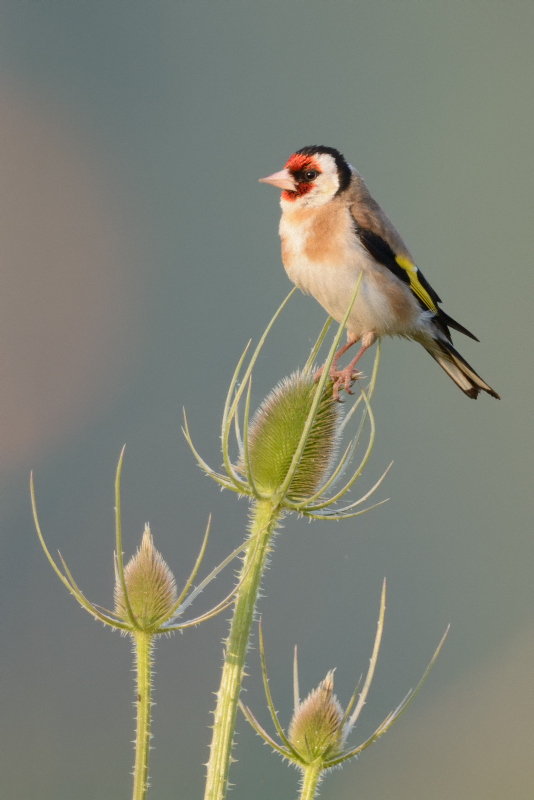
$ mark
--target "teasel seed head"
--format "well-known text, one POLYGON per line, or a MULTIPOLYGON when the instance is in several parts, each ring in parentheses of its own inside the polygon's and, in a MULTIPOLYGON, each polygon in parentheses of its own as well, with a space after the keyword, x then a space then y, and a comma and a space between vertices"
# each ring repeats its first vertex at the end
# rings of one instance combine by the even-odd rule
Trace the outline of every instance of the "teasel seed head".
MULTIPOLYGON (((255 414, 249 429, 249 454, 251 471, 258 490, 265 495, 275 494, 284 483, 307 421, 317 388, 312 371, 296 371, 279 383, 265 399, 255 414)), ((297 501, 313 494, 319 487, 329 472, 336 452, 342 413, 342 407, 333 400, 331 380, 325 384, 319 406, 298 466, 287 493, 288 499, 297 501)))
MULTIPOLYGON (((138 625, 141 630, 150 631, 162 617, 170 613, 176 600, 177 593, 174 576, 161 555, 154 546, 152 535, 148 523, 145 528, 140 547, 124 568, 124 578, 131 609, 138 625)), ((126 622, 130 621, 120 580, 117 573, 114 593, 115 605, 115 614, 126 622)))
POLYGON ((317 688, 311 691, 307 698, 296 708, 289 727, 288 736, 288 741, 304 762, 310 763, 326 755, 330 758, 334 758, 342 752, 344 741, 342 720, 344 713, 340 704, 333 692, 333 680, 334 670, 331 670, 317 688))

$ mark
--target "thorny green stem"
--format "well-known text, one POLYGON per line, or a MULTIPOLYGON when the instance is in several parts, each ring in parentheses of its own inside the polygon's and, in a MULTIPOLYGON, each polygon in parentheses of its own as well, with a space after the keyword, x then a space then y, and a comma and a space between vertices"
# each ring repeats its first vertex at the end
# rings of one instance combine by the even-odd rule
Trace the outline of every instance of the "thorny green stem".
POLYGON ((321 777, 321 764, 320 761, 317 763, 308 765, 303 769, 302 782, 299 800, 314 800, 321 777))
POLYGON ((147 791, 148 779, 148 767, 150 736, 151 679, 153 634, 143 631, 137 631, 131 635, 134 641, 136 661, 136 694, 137 716, 135 750, 134 782, 132 800, 145 800, 147 791))
POLYGON ((214 717, 213 733, 206 781, 205 800, 222 800, 226 795, 238 701, 244 671, 245 661, 256 601, 267 556, 270 550, 270 541, 281 513, 280 507, 267 500, 257 500, 253 506, 249 534, 249 544, 244 558, 240 577, 247 573, 236 595, 233 618, 226 644, 224 664, 214 717))

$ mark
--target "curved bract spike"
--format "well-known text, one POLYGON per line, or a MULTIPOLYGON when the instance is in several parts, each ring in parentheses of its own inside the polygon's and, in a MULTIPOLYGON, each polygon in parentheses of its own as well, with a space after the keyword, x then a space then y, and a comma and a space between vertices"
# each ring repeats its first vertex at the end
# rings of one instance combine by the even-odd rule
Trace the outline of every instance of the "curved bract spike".
POLYGON ((228 450, 228 443, 230 428, 233 417, 237 412, 239 402, 243 393, 245 387, 248 383, 252 370, 270 330, 276 319, 292 295, 296 291, 297 287, 296 285, 286 297, 275 313, 264 332, 253 354, 231 404, 230 399, 233 393, 239 370, 244 358, 244 353, 234 374, 234 378, 231 384, 223 415, 222 434, 222 447, 224 464, 230 477, 234 480, 234 471, 230 461, 228 450))
MULTIPOLYGON (((367 410, 364 409, 357 431, 349 446, 350 450, 339 471, 332 482, 329 487, 330 489, 334 488, 339 481, 344 475, 348 467, 352 463, 356 449, 359 444, 367 416, 367 410)), ((361 393, 359 397, 351 410, 358 406, 359 402, 364 399, 361 393)))
MULTIPOLYGON (((176 630, 198 624, 198 623, 214 616, 229 607, 234 601, 235 596, 239 591, 250 571, 253 560, 252 558, 249 565, 242 575, 239 581, 229 594, 218 604, 199 618, 172 626, 168 626, 168 630, 176 630)), ((250 540, 247 540, 220 564, 205 580, 204 586, 201 583, 188 599, 187 605, 195 598, 215 576, 243 550, 250 544, 250 540)), ((260 543, 258 538, 254 544, 253 555, 254 556, 260 543)), ((183 612, 186 607, 185 603, 179 613, 183 612)))
POLYGON ((371 379, 368 390, 368 395, 369 399, 371 399, 375 389, 381 350, 381 342, 380 337, 377 342, 376 351, 372 374, 371 379))
POLYGON ((117 617, 116 618, 115 613, 106 608, 95 603, 93 607, 102 614, 105 619, 106 623, 113 627, 124 628, 125 632, 130 632, 130 627, 117 617))
POLYGON ((365 681, 358 701, 347 723, 347 734, 352 729, 365 703, 370 687, 373 678, 378 656, 383 630, 385 610, 386 586, 386 581, 384 578, 381 596, 379 617, 374 645, 369 667, 365 681))
POLYGON ((248 707, 243 704, 240 699, 238 702, 239 707, 249 723, 260 737, 274 749, 277 752, 285 758, 289 758, 291 754, 283 748, 267 733, 254 716, 248 707))
POLYGON ((252 340, 249 340, 241 356, 233 374, 228 391, 223 411, 221 434, 221 439, 224 440, 224 436, 233 394, 238 377, 247 352, 252 340))
POLYGON ((120 480, 125 446, 123 446, 118 462, 115 481, 115 516, 116 538, 116 551, 117 569, 126 611, 128 618, 133 629, 140 630, 140 626, 133 613, 128 594, 124 573, 122 553, 121 530, 120 491, 120 480))
POLYGON ((121 620, 116 619, 111 613, 105 614, 95 605, 85 598, 82 591, 78 587, 65 562, 59 550, 58 555, 60 559, 71 587, 75 590, 74 595, 81 604, 84 609, 98 620, 111 627, 120 629, 126 631, 131 631, 130 626, 125 623, 121 620))
POLYGON ((235 471, 230 459, 229 446, 230 429, 233 417, 236 430, 237 445, 240 447, 240 443, 238 434, 239 428, 239 422, 238 405, 236 405, 234 412, 230 413, 235 388, 239 374, 252 339, 249 339, 248 343, 244 350, 242 355, 238 362, 231 380, 224 406, 221 433, 221 437, 223 461, 227 474, 235 485, 239 486, 241 490, 246 492, 246 484, 241 481, 235 471))
MULTIPOLYGON (((245 469, 251 492, 256 499, 263 499, 263 495, 257 489, 252 472, 250 460, 249 437, 249 417, 250 403, 251 385, 252 377, 250 377, 248 383, 243 424, 244 437, 243 444, 243 452, 245 469)), ((237 412, 235 416, 237 420, 237 412)))
MULTIPOLYGON (((356 698, 364 675, 361 675, 357 683, 354 691, 345 710, 343 717, 340 723, 340 728, 344 729, 351 710, 356 698)), ((344 737, 348 734, 348 730, 344 732, 344 737)))
MULTIPOLYGON (((349 452, 337 475, 336 475, 329 488, 333 488, 344 475, 349 465, 352 463, 357 446, 358 446, 367 415, 365 410, 364 412, 356 433, 349 445, 349 452)), ((361 394, 357 402, 362 399, 361 394)))
POLYGON ((294 705, 294 712, 296 712, 300 704, 299 681, 298 670, 297 647, 296 644, 294 650, 293 673, 293 683, 294 705))
POLYGON ((363 514, 389 501, 385 499, 371 506, 354 513, 338 514, 334 511, 329 512, 325 511, 322 515, 302 510, 300 513, 313 519, 324 520, 331 520, 338 521, 355 517, 363 514))
POLYGON ((30 475, 30 489, 32 509, 34 522, 40 543, 49 562, 59 578, 69 591, 75 596, 77 596, 75 589, 70 584, 68 580, 58 568, 47 547, 41 532, 40 526, 37 513, 33 480, 33 472, 30 475))
POLYGON ((251 494, 250 489, 247 483, 241 480, 230 459, 229 452, 229 435, 232 421, 232 417, 230 417, 226 427, 225 438, 222 446, 223 462, 228 476, 238 491, 244 494, 251 494))
POLYGON ((228 489, 237 493, 242 493, 242 489, 239 488, 226 477, 217 473, 203 460, 194 447, 189 431, 185 412, 184 408, 184 427, 182 427, 182 431, 187 442, 198 464, 203 471, 216 482, 224 488, 228 489))
POLYGON ((239 413, 234 414, 234 430, 239 453, 239 457, 244 461, 244 446, 239 420, 239 413))
POLYGON ((232 597, 232 599, 223 604, 221 603, 198 617, 184 622, 172 625, 163 624, 157 634, 165 634, 184 629, 195 626, 214 617, 228 608, 231 607, 234 601, 232 597))
POLYGON ((270 712, 273 723, 280 738, 284 745, 292 756, 302 762, 302 760, 297 752, 288 740, 278 720, 277 714, 273 702, 269 687, 265 662, 265 656, 262 630, 260 619, 259 628, 259 644, 261 665, 264 689, 268 707, 270 712))
POLYGON ((332 768, 357 755, 373 743, 390 728, 406 709, 420 690, 430 671, 439 653, 451 626, 448 626, 426 670, 418 684, 415 690, 409 692, 401 702, 395 711, 391 712, 370 737, 360 745, 347 751, 337 758, 333 759, 326 764, 324 768, 332 768))
MULTIPOLYGON (((370 403, 375 387, 380 354, 380 340, 378 340, 372 375, 371 380, 367 389, 367 397, 370 403)), ((340 428, 340 432, 341 434, 359 405, 364 398, 364 394, 362 393, 355 402, 343 421, 340 428)), ((359 441, 367 415, 367 407, 363 413, 356 435, 353 441, 353 448, 349 461, 359 441)))
POLYGON ((38 518, 37 513, 33 480, 33 473, 30 474, 30 490, 32 509, 35 526, 40 543, 47 558, 55 573, 64 585, 86 611, 105 624, 126 630, 128 630, 127 626, 112 619, 103 614, 87 600, 81 591, 77 586, 65 563, 60 553, 58 553, 66 573, 66 577, 61 571, 56 564, 49 551, 42 535, 38 518))
MULTIPOLYGON (((361 395, 356 399, 347 413, 340 427, 340 431, 342 434, 347 425, 351 420, 363 399, 361 395)), ((365 416, 365 410, 364 414, 360 423, 359 429, 362 427, 365 416)), ((368 389, 369 392, 369 386, 368 389)))
POLYGON ((304 372, 311 370, 320 348, 325 338, 327 332, 333 320, 333 318, 329 316, 326 321, 320 334, 312 350, 304 367, 304 372))
POLYGON ((368 400, 366 394, 363 389, 360 389, 366 406, 371 428, 369 442, 366 451, 360 464, 351 478, 339 492, 321 503, 315 505, 314 510, 325 508, 337 502, 352 486, 361 474, 373 448, 375 436, 375 426, 374 417, 368 400))
POLYGON ((206 529, 201 546, 201 548, 194 565, 191 573, 182 591, 170 610, 169 612, 157 620, 154 627, 156 628, 163 624, 167 620, 173 618, 177 610, 187 594, 199 569, 204 556, 210 531, 211 523, 211 515, 210 513, 206 529))
MULTIPOLYGON (((369 489, 367 493, 357 500, 350 504, 342 508, 332 509, 331 513, 338 514, 342 514, 351 510, 367 500, 374 492, 382 482, 392 466, 393 462, 391 462, 376 483, 369 489)), ((315 506, 310 506, 306 509, 313 512, 315 506)))
MULTIPOLYGON (((182 614, 185 610, 206 587, 236 556, 250 545, 250 540, 246 540, 238 547, 217 566, 209 574, 193 591, 181 605, 181 606, 174 611, 174 616, 182 614)), ((232 596, 239 588, 242 582, 241 580, 232 591, 228 597, 232 596)), ((258 546, 256 541, 255 547, 258 546)))

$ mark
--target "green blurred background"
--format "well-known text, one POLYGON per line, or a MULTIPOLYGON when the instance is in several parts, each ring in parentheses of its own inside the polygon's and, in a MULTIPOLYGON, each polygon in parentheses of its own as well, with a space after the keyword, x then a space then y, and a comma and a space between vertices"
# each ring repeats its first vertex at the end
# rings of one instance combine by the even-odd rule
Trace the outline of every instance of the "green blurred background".
MULTIPOLYGON (((534 6, 526 2, 420 1, 304 2, 28 2, 0 2, 0 236, 1 500, 1 795, 12 800, 104 800, 130 797, 133 725, 131 656, 129 642, 93 623, 59 584, 37 543, 30 514, 28 479, 33 468, 41 523, 50 547, 59 548, 88 597, 107 607, 113 601, 113 477, 120 449, 127 442, 123 480, 124 537, 127 556, 138 545, 145 520, 179 581, 185 580, 210 511, 214 528, 205 566, 213 565, 242 541, 247 507, 201 476, 179 430, 185 405, 196 445, 213 466, 220 462, 218 428, 228 380, 245 342, 259 335, 290 287, 278 255, 278 192, 256 180, 281 168, 291 151, 311 143, 334 145, 357 167, 400 231, 451 315, 477 333, 481 345, 456 335, 460 351, 503 398, 469 401, 418 346, 386 340, 374 404, 378 441, 360 486, 367 489, 393 458, 394 465, 378 495, 391 501, 366 516, 336 525, 287 519, 277 542, 261 602, 271 687, 284 724, 290 715, 292 647, 299 645, 302 692, 336 666, 336 692, 345 703, 370 656, 383 576, 388 580, 387 626, 374 685, 353 739, 364 738, 417 682, 449 621, 450 636, 420 696, 389 734, 360 758, 327 778, 321 796, 332 800, 530 798, 534 792, 534 652, 532 498, 532 307, 534 6)), ((200 798, 226 622, 221 618, 158 644, 150 798, 200 798)), ((326 315, 313 299, 298 295, 281 318, 255 371, 254 406, 278 380, 303 363, 326 315)), ((295 798, 297 775, 268 750, 240 718, 232 798, 295 798)), ((250 653, 246 701, 267 725, 256 649, 250 653)), ((199 612, 231 585, 230 573, 195 606, 199 612)))

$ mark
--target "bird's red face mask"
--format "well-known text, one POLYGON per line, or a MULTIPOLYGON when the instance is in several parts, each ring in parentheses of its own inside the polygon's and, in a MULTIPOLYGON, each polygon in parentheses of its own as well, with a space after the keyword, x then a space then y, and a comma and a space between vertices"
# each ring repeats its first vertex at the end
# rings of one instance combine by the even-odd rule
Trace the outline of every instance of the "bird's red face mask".
POLYGON ((260 182, 268 183, 282 189, 282 198, 287 201, 293 201, 303 196, 312 190, 315 180, 321 173, 319 166, 315 159, 309 155, 297 154, 295 153, 290 156, 283 170, 260 180, 260 182))

